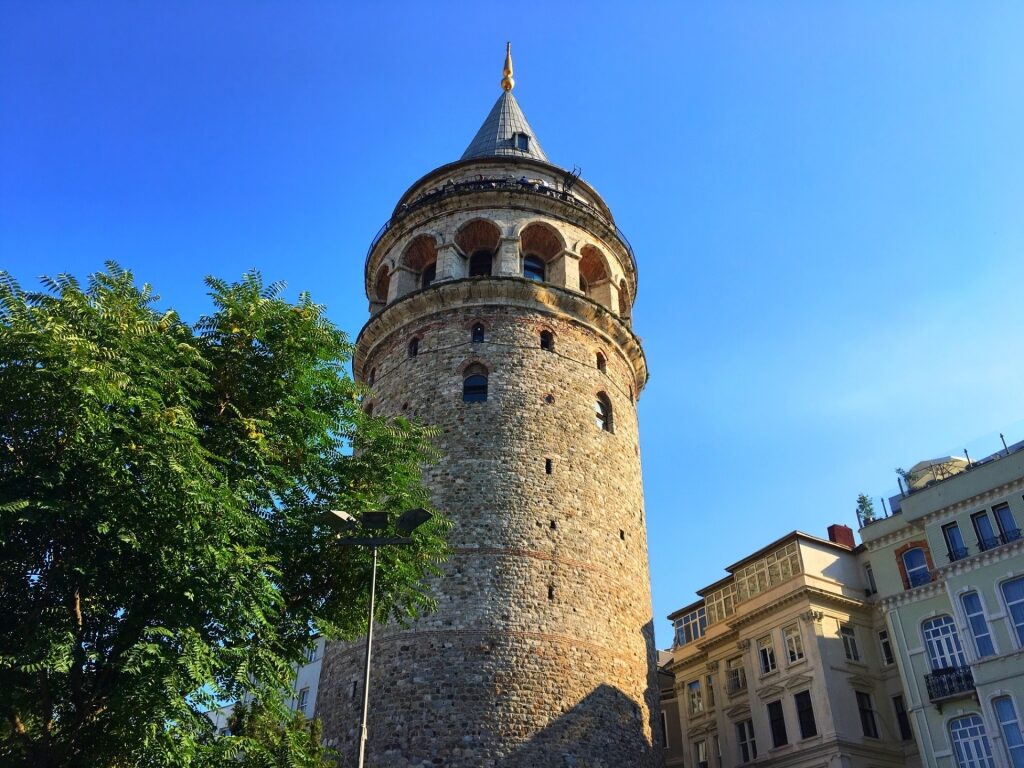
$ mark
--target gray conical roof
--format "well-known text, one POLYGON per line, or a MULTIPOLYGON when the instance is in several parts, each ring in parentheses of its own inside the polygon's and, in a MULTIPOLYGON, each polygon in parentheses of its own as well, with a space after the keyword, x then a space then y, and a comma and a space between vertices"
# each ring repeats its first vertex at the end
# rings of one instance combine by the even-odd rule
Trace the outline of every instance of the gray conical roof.
POLYGON ((460 160, 490 157, 524 157, 549 162, 515 98, 509 89, 502 93, 460 160), (525 149, 519 148, 522 140, 517 141, 513 139, 514 134, 523 134, 528 137, 525 149))

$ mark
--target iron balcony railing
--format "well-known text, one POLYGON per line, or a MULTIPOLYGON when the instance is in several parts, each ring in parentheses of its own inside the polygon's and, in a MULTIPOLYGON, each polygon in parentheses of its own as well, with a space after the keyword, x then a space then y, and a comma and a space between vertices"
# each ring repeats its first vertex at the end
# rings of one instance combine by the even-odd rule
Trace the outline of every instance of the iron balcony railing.
POLYGON ((963 667, 952 667, 936 670, 925 676, 926 686, 930 700, 934 702, 973 693, 975 688, 971 667, 963 667))
POLYGON ((485 178, 448 183, 426 193, 407 204, 403 204, 393 216, 381 226, 371 242, 366 255, 367 262, 377 244, 396 222, 410 213, 443 198, 465 194, 499 189, 543 196, 561 201, 590 214, 610 228, 622 243, 630 257, 635 272, 636 266, 635 255, 631 245, 623 232, 599 209, 570 193, 547 185, 528 180, 505 177, 485 178))
POLYGON ((741 692, 747 690, 747 682, 745 674, 729 674, 727 678, 727 692, 730 696, 741 692))

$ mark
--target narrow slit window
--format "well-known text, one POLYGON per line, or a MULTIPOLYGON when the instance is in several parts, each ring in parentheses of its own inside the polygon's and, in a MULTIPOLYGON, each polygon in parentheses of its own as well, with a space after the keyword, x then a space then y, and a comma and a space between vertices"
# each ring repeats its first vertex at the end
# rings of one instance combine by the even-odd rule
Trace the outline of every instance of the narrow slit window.
POLYGON ((419 338, 414 338, 409 342, 408 349, 408 357, 413 358, 417 357, 419 350, 419 338))
POLYGON ((623 529, 620 529, 619 532, 620 540, 625 541, 625 533, 623 529))
POLYGON ((556 530, 557 528, 557 524, 556 520, 552 519, 550 522, 550 529, 552 530, 556 530))
POLYGON ((613 422, 611 402, 605 393, 599 393, 595 400, 595 423, 597 427, 603 431, 613 432, 613 422))
POLYGON ((485 329, 483 325, 479 323, 473 325, 471 332, 471 341, 474 343, 482 343, 485 339, 485 329))
POLYGON ((554 586, 549 586, 548 589, 548 599, 553 601, 555 593, 555 589, 554 586))
POLYGON ((606 357, 600 352, 596 352, 596 366, 599 371, 603 373, 606 372, 606 357))
POLYGON ((553 460, 549 458, 545 460, 545 470, 546 474, 551 475, 553 472, 553 460))

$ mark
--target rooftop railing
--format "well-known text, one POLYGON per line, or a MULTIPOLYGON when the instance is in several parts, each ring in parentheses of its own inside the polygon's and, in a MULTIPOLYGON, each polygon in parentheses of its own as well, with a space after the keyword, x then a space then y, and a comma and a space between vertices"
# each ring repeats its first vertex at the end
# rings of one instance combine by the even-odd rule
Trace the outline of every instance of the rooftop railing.
POLYGON ((399 221, 407 215, 442 199, 492 190, 503 190, 532 195, 536 195, 558 200, 597 218, 613 231, 625 248, 630 258, 634 271, 636 267, 635 255, 631 245, 622 230, 599 209, 567 191, 554 188, 541 181, 508 177, 483 177, 475 179, 457 182, 451 181, 422 195, 410 202, 402 205, 396 213, 382 225, 372 240, 367 252, 366 258, 367 264, 374 249, 386 233, 399 221))

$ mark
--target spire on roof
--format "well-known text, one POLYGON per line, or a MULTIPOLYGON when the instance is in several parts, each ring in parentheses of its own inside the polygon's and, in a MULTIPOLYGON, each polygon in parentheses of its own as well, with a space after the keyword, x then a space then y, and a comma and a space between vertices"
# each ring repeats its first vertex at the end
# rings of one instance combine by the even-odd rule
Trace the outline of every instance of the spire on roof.
POLYGON ((508 42, 501 84, 503 92, 493 107, 475 136, 461 157, 462 160, 487 157, 525 157, 548 162, 548 159, 535 137, 531 128, 511 91, 514 85, 510 45, 508 42))

